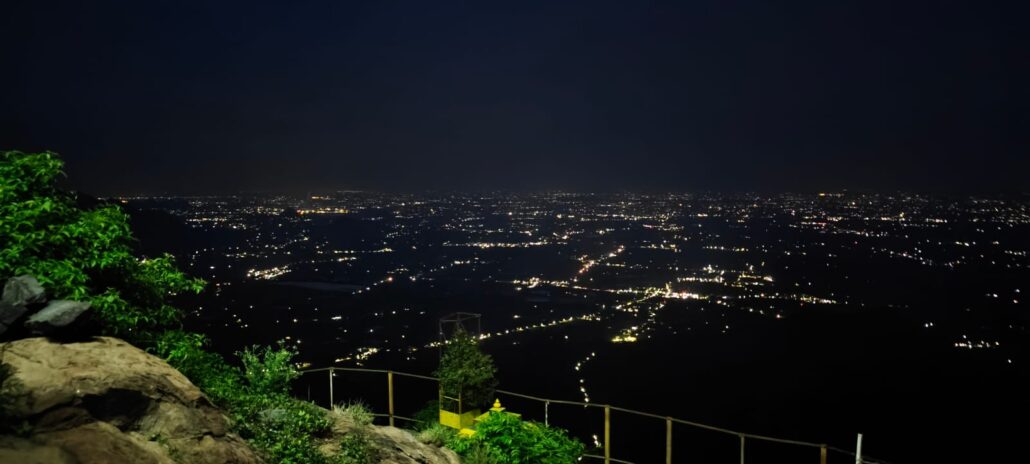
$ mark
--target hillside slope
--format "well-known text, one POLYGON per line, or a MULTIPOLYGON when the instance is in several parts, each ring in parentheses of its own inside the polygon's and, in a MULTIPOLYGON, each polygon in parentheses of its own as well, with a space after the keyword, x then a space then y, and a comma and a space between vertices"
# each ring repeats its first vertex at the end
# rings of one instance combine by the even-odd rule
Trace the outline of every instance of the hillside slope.
MULTIPOLYGON (((206 398, 204 394, 183 375, 162 360, 116 338, 100 337, 85 342, 61 343, 44 338, 29 338, 0 344, 0 359, 15 369, 14 380, 19 386, 10 412, 14 423, 26 431, 18 435, 0 435, 0 462, 47 463, 219 464, 224 463, 250 464, 264 462, 257 452, 232 432, 228 418, 206 398)), ((449 451, 419 443, 408 432, 390 427, 372 427, 372 438, 380 461, 402 464, 458 464, 457 457, 449 451)), ((331 436, 325 437, 326 444, 349 431, 349 424, 338 423, 331 436)))

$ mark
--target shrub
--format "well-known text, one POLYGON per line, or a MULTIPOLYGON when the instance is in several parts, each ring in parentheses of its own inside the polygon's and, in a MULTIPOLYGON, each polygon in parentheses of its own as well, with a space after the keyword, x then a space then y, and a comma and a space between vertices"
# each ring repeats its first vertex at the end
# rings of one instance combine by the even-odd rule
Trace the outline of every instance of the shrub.
POLYGON ((484 445, 477 443, 473 443, 462 457, 462 464, 498 464, 499 460, 495 456, 491 449, 484 445))
POLYGON ((345 405, 333 405, 332 413, 337 416, 345 419, 360 427, 365 427, 371 425, 375 417, 372 411, 362 402, 352 402, 345 405))
POLYGON ((453 439, 455 434, 455 430, 438 423, 420 431, 417 436, 417 438, 421 443, 437 446, 443 446, 453 439))
POLYGON ((257 391, 269 393, 287 393, 291 382, 300 375, 291 361, 296 353, 286 348, 281 342, 279 348, 253 346, 237 354, 243 362, 244 370, 244 375, 251 387, 257 391))
POLYGON ((340 451, 336 458, 336 462, 340 464, 372 464, 375 460, 373 450, 370 441, 364 433, 358 432, 353 432, 343 436, 340 442, 340 451))
POLYGON ((241 436, 248 439, 259 449, 268 454, 270 462, 293 463, 318 463, 326 461, 318 449, 313 438, 327 434, 331 425, 324 410, 310 403, 298 400, 283 394, 268 394, 250 393, 242 395, 230 410, 235 428, 241 436))
POLYGON ((63 174, 63 163, 57 155, 49 152, 36 153, 0 152, 0 282, 16 275, 31 274, 45 287, 52 298, 88 301, 92 304, 88 317, 98 323, 100 333, 122 337, 138 344, 147 344, 164 328, 178 321, 180 312, 167 303, 169 296, 184 292, 200 292, 205 284, 202 280, 190 278, 177 269, 170 254, 143 260, 132 255, 131 245, 134 239, 130 231, 126 214, 117 205, 102 205, 90 208, 78 207, 74 196, 57 188, 55 183, 63 174))
POLYGON ((568 437, 566 431, 530 421, 523 421, 514 415, 496 412, 492 412, 476 425, 476 434, 469 438, 456 438, 447 445, 463 456, 469 456, 477 446, 485 448, 485 451, 474 451, 480 454, 487 453, 497 464, 564 464, 576 462, 583 455, 584 447, 578 440, 568 437))
POLYGON ((415 413, 413 417, 414 421, 411 426, 414 430, 419 431, 433 426, 439 424, 439 408, 440 404, 438 400, 431 400, 421 409, 415 413))
POLYGON ((352 402, 345 405, 334 405, 331 413, 356 425, 339 441, 340 449, 334 461, 339 464, 370 464, 375 462, 373 448, 368 436, 367 432, 374 418, 372 411, 362 402, 352 402))
MULTIPOLYGON (((269 462, 294 464, 326 463, 313 438, 328 431, 330 424, 323 409, 287 396, 290 383, 298 374, 291 362, 294 352, 281 348, 252 348, 240 353, 245 370, 230 366, 220 355, 203 350, 207 340, 201 335, 165 329, 179 321, 180 312, 167 301, 177 293, 202 291, 204 281, 190 278, 177 269, 170 255, 139 259, 131 253, 133 239, 126 214, 116 205, 103 204, 87 208, 78 206, 74 196, 55 187, 62 174, 63 163, 57 155, 49 152, 31 154, 9 151, 0 153, 0 282, 14 275, 32 274, 47 290, 50 297, 91 302, 89 314, 101 334, 115 335, 146 347, 169 362, 209 395, 215 403, 229 410, 236 430, 265 454, 269 462)), ((0 363, 0 415, 8 394, 10 371, 0 363)))
POLYGON ((222 356, 206 351, 203 347, 208 343, 204 335, 176 330, 166 332, 159 336, 151 350, 181 372, 208 395, 216 405, 229 408, 243 393, 243 380, 239 370, 226 362, 222 356))
POLYGON ((452 397, 460 397, 465 410, 477 408, 487 405, 492 401, 497 383, 495 376, 496 370, 491 357, 480 350, 476 340, 459 328, 452 339, 445 348, 439 366, 435 374, 439 378, 441 387, 445 395, 452 397))
POLYGON ((177 331, 168 331, 156 339, 153 351, 178 369, 206 393, 217 404, 228 410, 236 432, 248 440, 273 463, 325 463, 326 459, 316 446, 315 438, 328 432, 330 423, 324 410, 312 404, 292 398, 286 393, 290 382, 297 374, 291 363, 293 353, 285 349, 253 348, 240 353, 249 375, 228 363, 220 355, 203 350, 207 339, 201 335, 177 331))

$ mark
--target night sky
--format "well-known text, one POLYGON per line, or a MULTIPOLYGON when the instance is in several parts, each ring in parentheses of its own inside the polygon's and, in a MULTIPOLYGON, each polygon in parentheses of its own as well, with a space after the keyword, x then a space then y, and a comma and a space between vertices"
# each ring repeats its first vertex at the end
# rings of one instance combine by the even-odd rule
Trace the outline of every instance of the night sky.
POLYGON ((966 192, 1024 191, 1030 188, 1029 45, 1026 18, 1012 3, 878 0, 793 2, 709 0, 661 4, 639 1, 396 2, 294 1, 273 5, 212 1, 53 2, 8 0, 0 3, 0 149, 53 150, 65 156, 73 186, 95 194, 211 193, 261 190, 303 193, 329 189, 450 190, 741 191, 896 190, 966 192))

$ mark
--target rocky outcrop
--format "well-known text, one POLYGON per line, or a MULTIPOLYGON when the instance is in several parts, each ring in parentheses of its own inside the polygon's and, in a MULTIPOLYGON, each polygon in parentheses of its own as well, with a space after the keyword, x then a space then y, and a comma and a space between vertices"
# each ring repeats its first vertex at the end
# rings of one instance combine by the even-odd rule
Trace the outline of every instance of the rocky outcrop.
MULTIPOLYGON (((15 423, 28 423, 28 436, 0 436, 0 463, 40 464, 255 464, 263 461, 245 441, 230 432, 227 418, 184 376, 162 360, 118 339, 99 336, 89 341, 62 343, 45 338, 29 338, 0 344, 0 361, 15 368, 14 381, 20 385, 10 411, 15 423)), ((337 414, 329 414, 334 421, 332 433, 322 439, 322 451, 331 456, 339 451, 341 438, 352 433, 360 433, 368 439, 378 462, 390 464, 460 464, 459 458, 451 451, 418 442, 410 432, 398 428, 361 425, 337 414)))
POLYGON ((88 302, 81 302, 66 300, 54 300, 47 302, 44 290, 35 277, 24 275, 8 279, 0 296, 0 334, 3 334, 13 327, 18 327, 17 321, 28 313, 34 313, 23 322, 24 329, 36 335, 56 335, 62 332, 73 332, 73 325, 92 305, 88 302))
POLYGON ((16 399, 10 412, 17 422, 27 421, 32 434, 25 439, 6 437, 0 440, 0 462, 105 463, 211 463, 258 463, 262 460, 243 440, 228 431, 228 421, 187 378, 163 361, 119 339, 100 337, 90 341, 73 343, 56 343, 44 338, 29 338, 1 344, 2 361, 13 367, 22 392, 16 399))
POLYGON ((460 458, 451 450, 421 443, 415 437, 410 431, 394 427, 361 425, 356 424, 345 415, 329 414, 333 421, 332 438, 325 441, 320 448, 322 452, 328 455, 335 455, 340 450, 339 437, 356 433, 364 435, 370 443, 374 451, 375 457, 375 462, 385 464, 461 464, 460 458))
POLYGON ((66 300, 52 300, 43 309, 29 317, 25 322, 25 327, 35 334, 49 334, 68 326, 76 321, 84 312, 90 308, 91 304, 87 302, 82 302, 66 300))
POLYGON ((44 289, 34 277, 28 276, 19 276, 7 280, 0 295, 0 335, 4 332, 29 310, 28 305, 33 304, 39 304, 45 302, 45 296, 44 289))

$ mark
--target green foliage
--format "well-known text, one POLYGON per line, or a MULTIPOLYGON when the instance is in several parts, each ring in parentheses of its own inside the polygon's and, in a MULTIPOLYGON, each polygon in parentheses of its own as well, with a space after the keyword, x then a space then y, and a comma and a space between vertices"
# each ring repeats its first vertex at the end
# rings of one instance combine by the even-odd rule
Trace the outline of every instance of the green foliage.
POLYGON ((200 292, 205 284, 202 280, 190 278, 176 268, 170 254, 147 260, 133 256, 131 246, 133 239, 126 214, 116 205, 104 205, 91 209, 77 208, 74 196, 57 188, 55 183, 63 174, 63 163, 57 155, 49 152, 34 153, 0 152, 0 280, 23 274, 33 275, 46 288, 51 298, 92 302, 91 317, 99 322, 103 334, 119 336, 137 343, 147 343, 163 328, 175 323, 180 313, 166 302, 169 296, 184 292, 200 292))
POLYGON ((324 410, 312 404, 292 398, 287 393, 290 381, 298 375, 291 362, 293 353, 285 349, 253 348, 240 353, 247 372, 228 364, 220 355, 205 350, 206 338, 202 335, 177 331, 168 331, 155 340, 153 351, 165 359, 197 385, 218 405, 228 410, 233 423, 234 430, 265 454, 270 463, 326 463, 326 458, 318 449, 314 438, 327 434, 331 424, 324 410))
POLYGON ((243 362, 244 370, 244 375, 250 385, 254 390, 259 392, 284 394, 288 392, 290 384, 300 375, 291 361, 296 353, 286 348, 281 342, 279 348, 253 346, 237 354, 243 362))
POLYGON ((325 463, 325 456, 318 450, 314 438, 328 433, 331 423, 327 416, 326 411, 310 403, 291 398, 288 393, 290 382, 299 375, 292 363, 293 352, 282 347, 278 349, 253 347, 238 354, 244 365, 243 372, 235 374, 246 380, 246 384, 229 398, 228 407, 238 432, 267 454, 272 462, 287 463, 325 463))
POLYGON ((360 427, 366 427, 372 424, 375 416, 371 410, 363 403, 359 401, 349 403, 345 405, 333 405, 332 412, 335 415, 360 427))
MULTIPOLYGON (((0 282, 16 275, 31 274, 45 287, 50 298, 88 301, 92 304, 90 314, 104 334, 118 336, 148 347, 186 375, 216 403, 229 411, 236 431, 262 451, 270 462, 296 464, 328 462, 316 446, 315 438, 328 432, 330 423, 324 410, 288 396, 289 383, 299 375, 291 362, 294 353, 287 350, 255 347, 240 353, 245 370, 230 365, 220 356, 205 350, 206 339, 203 335, 164 330, 179 320, 180 312, 168 303, 168 298, 182 292, 201 292, 205 282, 188 277, 177 269, 170 255, 141 260, 132 254, 133 239, 126 214, 115 204, 86 209, 78 207, 74 196, 57 188, 56 183, 63 174, 63 163, 55 153, 26 153, 10 151, 0 153, 0 282)), ((12 397, 9 393, 11 370, 0 363, 0 415, 12 397)))
POLYGON ((325 457, 317 448, 315 438, 327 434, 331 425, 324 410, 310 403, 298 400, 284 394, 267 394, 243 392, 229 410, 237 432, 268 455, 269 461, 280 463, 318 463, 325 462, 325 457))
POLYGON ((417 438, 421 443, 437 446, 444 446, 454 438, 456 432, 451 428, 438 423, 423 429, 418 433, 417 438))
POLYGON ((181 372, 208 395, 215 404, 227 408, 235 404, 244 393, 244 382, 240 370, 228 364, 222 356, 206 351, 203 347, 208 343, 204 335, 176 330, 166 332, 157 338, 152 351, 181 372))
POLYGON ((433 426, 439 424, 439 406, 440 404, 438 400, 431 400, 421 409, 415 413, 413 417, 414 421, 411 427, 415 430, 420 431, 433 426))
POLYGON ((375 462, 375 455, 373 451, 372 445, 366 434, 359 432, 353 432, 344 435, 340 442, 340 450, 336 458, 335 462, 339 464, 371 464, 375 462))
POLYGON ((368 436, 368 432, 374 419, 374 414, 363 402, 353 402, 343 405, 333 405, 332 414, 335 418, 340 419, 353 425, 346 434, 339 441, 339 450, 332 462, 338 464, 370 464, 375 462, 375 455, 373 446, 368 436))
POLYGON ((489 416, 476 424, 476 433, 470 438, 458 438, 449 442, 448 446, 465 457, 475 452, 480 455, 486 455, 498 464, 566 464, 575 462, 583 455, 584 447, 578 440, 568 437, 564 430, 550 427, 531 421, 523 421, 514 415, 495 412, 491 412, 489 416), (475 450, 476 447, 486 448, 482 450, 475 450))
POLYGON ((470 446, 462 457, 463 464, 498 464, 500 461, 495 457, 495 453, 491 451, 491 449, 477 442, 472 444, 470 446))
POLYGON ((495 389, 497 385, 495 377, 496 370, 491 357, 480 350, 476 340, 459 328, 444 350, 440 365, 434 374, 439 378, 441 387, 447 396, 461 398, 463 405, 462 409, 467 410, 482 407, 489 404, 493 399, 495 389))
POLYGON ((182 458, 181 452, 176 448, 171 447, 170 443, 166 437, 158 433, 151 435, 147 440, 155 442, 161 447, 162 447, 169 456, 174 462, 179 462, 182 458))

